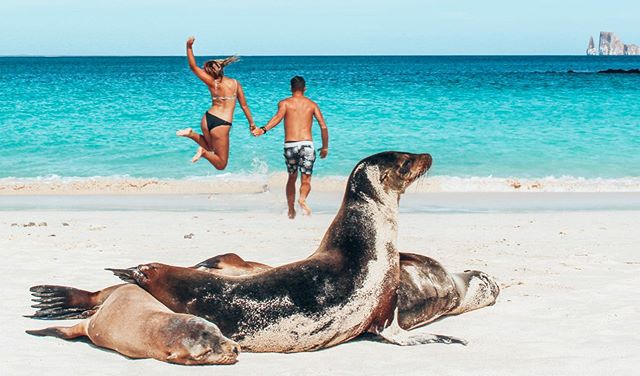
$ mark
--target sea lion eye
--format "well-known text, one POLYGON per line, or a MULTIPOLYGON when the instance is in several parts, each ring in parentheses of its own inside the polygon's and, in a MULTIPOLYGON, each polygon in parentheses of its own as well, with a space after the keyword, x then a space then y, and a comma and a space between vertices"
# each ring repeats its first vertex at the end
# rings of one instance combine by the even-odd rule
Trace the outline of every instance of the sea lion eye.
POLYGON ((404 175, 405 174, 407 174, 410 170, 411 165, 411 161, 412 160, 408 159, 404 161, 399 170, 400 173, 404 175))

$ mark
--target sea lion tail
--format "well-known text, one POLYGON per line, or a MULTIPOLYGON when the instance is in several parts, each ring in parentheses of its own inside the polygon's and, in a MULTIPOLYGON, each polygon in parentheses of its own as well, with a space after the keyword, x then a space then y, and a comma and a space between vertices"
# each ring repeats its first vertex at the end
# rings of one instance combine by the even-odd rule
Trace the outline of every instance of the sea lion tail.
POLYGON ((33 297, 32 300, 35 304, 30 307, 38 309, 33 315, 28 315, 24 317, 30 318, 48 320, 73 319, 82 319, 91 316, 97 308, 91 303, 91 292, 66 286, 46 285, 39 285, 30 287, 30 291, 33 297))
POLYGON ((138 267, 132 267, 125 269, 105 268, 105 270, 111 271, 114 275, 118 277, 122 280, 128 283, 134 284, 138 284, 137 277, 139 273, 138 267))

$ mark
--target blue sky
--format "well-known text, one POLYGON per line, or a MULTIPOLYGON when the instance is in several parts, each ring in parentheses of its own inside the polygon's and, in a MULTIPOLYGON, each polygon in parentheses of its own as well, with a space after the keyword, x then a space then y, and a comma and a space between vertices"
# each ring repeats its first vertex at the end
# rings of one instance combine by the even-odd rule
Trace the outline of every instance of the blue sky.
POLYGON ((640 0, 610 0, 606 2, 589 0, 541 0, 537 1, 477 0, 323 0, 319 1, 289 0, 180 1, 176 0, 1 0, 0 5, 0 55, 183 55, 184 41, 188 35, 196 35, 196 54, 219 55, 237 53, 244 55, 409 54, 439 55, 446 54, 583 54, 590 35, 596 37, 600 30, 615 31, 624 42, 640 44, 640 0))

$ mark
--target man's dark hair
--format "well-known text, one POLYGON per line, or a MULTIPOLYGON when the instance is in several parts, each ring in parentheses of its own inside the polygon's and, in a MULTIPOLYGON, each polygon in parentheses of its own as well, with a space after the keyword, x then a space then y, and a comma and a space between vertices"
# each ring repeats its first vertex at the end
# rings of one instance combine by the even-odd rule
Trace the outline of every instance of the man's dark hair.
POLYGON ((304 78, 301 76, 294 76, 291 80, 291 90, 294 91, 303 91, 305 88, 306 83, 304 78))

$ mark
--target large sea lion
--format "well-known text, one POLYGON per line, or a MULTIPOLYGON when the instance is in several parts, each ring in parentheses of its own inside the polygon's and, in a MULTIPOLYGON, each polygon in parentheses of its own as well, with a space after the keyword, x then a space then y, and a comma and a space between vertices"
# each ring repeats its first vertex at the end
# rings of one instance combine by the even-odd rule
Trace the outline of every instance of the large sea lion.
MULTIPOLYGON (((443 316, 456 315, 489 306, 494 304, 499 293, 500 289, 496 281, 484 272, 472 270, 451 274, 436 259, 413 253, 400 252, 400 281, 398 289, 398 324, 402 329, 409 330, 429 323, 443 316)), ((230 275, 255 274, 273 267, 267 265, 244 260, 236 254, 227 253, 203 261, 197 264, 198 270, 230 275), (233 263, 225 264, 218 261, 222 258, 232 260, 233 263)))
MULTIPOLYGON (((494 304, 500 290, 495 280, 484 272, 473 270, 468 270, 461 273, 450 273, 437 261, 429 257, 412 253, 400 252, 400 283, 398 289, 398 324, 402 329, 409 330, 429 323, 443 316, 456 315, 489 306, 494 304)), ((90 316, 115 289, 124 285, 120 284, 94 292, 63 286, 45 285, 32 287, 32 292, 39 304, 33 306, 39 309, 33 317, 43 319, 83 318, 90 316)), ((236 254, 229 253, 206 259, 191 268, 216 274, 237 276, 259 273, 274 267, 259 263, 244 260, 236 254)))
POLYGON ((112 289, 98 310, 90 317, 71 327, 53 327, 37 330, 28 330, 27 333, 40 336, 51 336, 68 339, 86 336, 97 346, 111 349, 132 358, 153 358, 158 360, 181 364, 235 364, 240 349, 238 344, 223 336, 217 326, 199 317, 188 314, 174 313, 138 286, 129 284, 112 289))
MULTIPOLYGON (((122 279, 139 285, 173 311, 190 313, 216 323, 224 334, 237 342, 247 351, 260 352, 294 352, 315 350, 332 346, 349 340, 369 330, 380 332, 391 323, 396 306, 396 292, 399 282, 399 255, 396 247, 398 202, 401 195, 410 184, 426 172, 432 163, 431 155, 393 152, 385 152, 368 157, 358 163, 349 177, 342 205, 315 253, 307 259, 246 276, 222 276, 192 269, 153 263, 127 269, 110 269, 122 279)), ((451 337, 429 336, 424 342, 452 342, 451 337)))
MULTIPOLYGON (((474 271, 450 275, 434 260, 421 255, 400 254, 399 314, 400 327, 404 329, 412 328, 429 322, 442 315, 457 314, 489 305, 494 303, 498 290, 497 284, 483 273, 474 271), (474 298, 470 300, 464 298, 471 295, 468 282, 474 280, 474 298), (416 279, 416 275, 422 277, 422 282, 416 279), (459 305, 463 301, 467 301, 465 305, 459 305), (475 283, 476 279, 482 282, 475 283)), ((32 287, 32 291, 39 304, 33 308, 40 308, 32 318, 53 319, 87 317, 118 285, 96 292, 90 292, 69 287, 44 285, 32 287)), ((246 261, 234 254, 223 254, 198 263, 193 268, 218 274, 235 275, 251 274, 271 269, 267 265, 246 261)), ((435 337, 437 341, 448 342, 447 337, 435 337)), ((379 327, 373 326, 368 329, 378 333, 379 327)), ((435 338, 421 338, 425 342, 431 342, 435 338)))

